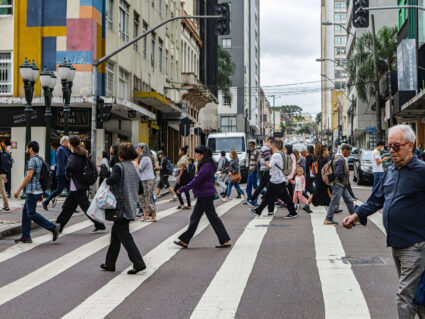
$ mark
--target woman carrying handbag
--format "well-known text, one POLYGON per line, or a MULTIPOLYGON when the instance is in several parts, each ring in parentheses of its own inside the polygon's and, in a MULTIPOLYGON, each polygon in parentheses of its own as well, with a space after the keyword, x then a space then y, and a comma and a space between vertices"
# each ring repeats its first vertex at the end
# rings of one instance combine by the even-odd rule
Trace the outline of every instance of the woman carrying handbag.
POLYGON ((191 203, 189 190, 184 193, 187 201, 187 206, 184 205, 184 202, 181 194, 177 193, 178 189, 186 185, 190 182, 189 167, 189 160, 187 156, 188 146, 185 146, 179 149, 179 154, 180 158, 176 165, 179 170, 174 191, 176 192, 180 205, 176 208, 181 209, 191 209, 191 203))
POLYGON ((130 274, 135 274, 147 268, 140 253, 129 230, 129 225, 130 221, 134 221, 136 217, 137 203, 140 178, 132 162, 138 155, 131 143, 123 143, 119 145, 117 154, 120 162, 114 165, 111 176, 106 180, 106 184, 111 186, 111 190, 117 201, 116 208, 112 210, 107 209, 105 212, 105 219, 114 222, 111 232, 111 242, 106 257, 106 262, 99 267, 106 271, 115 271, 115 264, 119 254, 121 244, 124 246, 133 265, 133 269, 127 272, 130 274))
POLYGON ((239 193, 243 195, 243 200, 246 200, 246 196, 244 192, 240 187, 240 183, 242 178, 240 172, 240 166, 238 156, 236 150, 230 150, 230 155, 231 159, 228 170, 228 174, 230 178, 226 197, 221 200, 226 201, 230 201, 230 196, 233 185, 234 186, 238 193, 239 193))

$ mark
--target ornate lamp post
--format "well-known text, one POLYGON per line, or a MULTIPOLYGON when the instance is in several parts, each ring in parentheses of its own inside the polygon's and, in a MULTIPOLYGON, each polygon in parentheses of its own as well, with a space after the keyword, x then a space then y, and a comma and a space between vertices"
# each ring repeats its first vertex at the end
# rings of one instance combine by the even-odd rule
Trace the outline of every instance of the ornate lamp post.
POLYGON ((45 108, 45 113, 44 113, 46 125, 46 134, 45 159, 49 164, 51 160, 50 152, 51 136, 51 126, 52 118, 51 105, 52 93, 56 84, 56 77, 52 71, 44 70, 40 76, 40 81, 44 92, 45 108))
POLYGON ((59 66, 59 76, 61 79, 63 95, 64 103, 63 115, 64 117, 64 135, 69 135, 69 130, 70 102, 72 90, 73 81, 75 76, 75 69, 70 62, 65 59, 59 66))
POLYGON ((34 85, 37 79, 39 70, 34 62, 30 65, 26 57, 23 64, 20 67, 20 73, 24 83, 25 96, 26 102, 25 112, 26 120, 26 145, 31 139, 31 117, 33 112, 32 103, 33 96, 34 90, 34 85))

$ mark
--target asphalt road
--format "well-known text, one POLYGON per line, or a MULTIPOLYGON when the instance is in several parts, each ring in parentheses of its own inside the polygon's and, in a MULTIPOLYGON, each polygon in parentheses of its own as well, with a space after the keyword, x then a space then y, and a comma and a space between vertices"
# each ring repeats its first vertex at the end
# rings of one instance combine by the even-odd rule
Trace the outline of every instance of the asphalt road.
MULTIPOLYGON (((88 232, 93 228, 81 212, 72 218, 67 232, 53 244, 47 232, 39 229, 32 232, 34 244, 15 245, 12 237, 0 241, 0 318, 159 318, 383 318, 395 318, 395 294, 398 282, 390 251, 386 246, 384 233, 379 227, 380 215, 365 227, 360 226, 350 231, 343 228, 323 225, 326 209, 318 207, 311 216, 302 211, 297 219, 284 220, 287 210, 278 208, 274 217, 253 218, 245 205, 235 199, 228 203, 216 201, 217 209, 231 237, 233 246, 229 249, 216 249, 217 239, 206 219, 200 223, 199 232, 190 244, 190 249, 181 250, 171 242, 188 224, 191 211, 176 211, 177 202, 168 202, 169 196, 161 199, 158 209, 159 222, 153 224, 137 222, 132 223, 133 235, 149 268, 135 276, 125 274, 131 264, 123 248, 114 273, 100 271, 99 265, 104 262, 110 233, 93 235, 88 232)), ((354 192, 361 201, 365 201, 370 193, 370 187, 358 187, 353 183, 354 192)), ((347 213, 345 205, 340 201, 345 213, 337 215, 335 219, 340 222, 347 213)))

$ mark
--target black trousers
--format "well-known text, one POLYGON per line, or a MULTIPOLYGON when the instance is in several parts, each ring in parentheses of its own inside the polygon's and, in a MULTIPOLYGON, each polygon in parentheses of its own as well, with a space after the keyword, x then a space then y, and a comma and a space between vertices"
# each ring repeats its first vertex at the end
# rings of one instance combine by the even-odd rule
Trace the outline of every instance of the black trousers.
MULTIPOLYGON (((180 182, 180 183, 175 185, 174 190, 176 192, 180 205, 184 206, 184 202, 181 194, 177 193, 177 190, 184 186, 188 184, 190 179, 188 173, 185 172, 181 177, 180 182)), ((190 194, 189 191, 186 191, 185 194, 188 205, 189 206, 191 206, 190 194)))
POLYGON ((294 191, 295 185, 294 185, 291 183, 290 182, 287 186, 288 191, 289 195, 290 198, 293 199, 294 193, 294 191))
POLYGON ((288 190, 286 183, 278 184, 268 183, 267 190, 264 198, 260 205, 256 209, 257 212, 261 214, 265 207, 268 206, 268 211, 273 213, 276 200, 279 199, 283 200, 288 207, 289 212, 292 214, 296 214, 296 211, 293 202, 292 198, 289 197, 288 190))
POLYGON ((122 244, 126 250, 130 260, 133 264, 134 268, 140 268, 145 267, 145 264, 139 250, 136 245, 132 236, 129 230, 129 222, 130 221, 126 220, 114 222, 111 231, 111 242, 107 252, 105 264, 109 267, 114 267, 120 251, 121 245, 122 244))
POLYGON ((270 179, 270 175, 268 171, 266 172, 264 172, 260 173, 260 183, 251 198, 251 201, 256 201, 262 191, 269 183, 270 179))
POLYGON ((57 218, 56 223, 60 223, 60 231, 62 231, 65 226, 68 222, 78 206, 80 206, 86 215, 94 224, 97 229, 106 229, 104 224, 94 220, 87 215, 87 211, 90 205, 90 201, 89 200, 86 191, 82 190, 78 190, 76 191, 70 191, 62 207, 62 210, 60 214, 57 218))
POLYGON ((306 177, 306 192, 310 193, 309 194, 309 195, 313 194, 314 190, 313 179, 309 177, 306 177))
POLYGON ((230 238, 226 230, 222 221, 215 211, 214 202, 214 197, 202 197, 198 198, 190 219, 190 223, 186 232, 185 232, 178 238, 184 243, 188 244, 193 237, 195 233, 201 218, 205 211, 207 217, 217 236, 221 245, 230 240, 230 238))

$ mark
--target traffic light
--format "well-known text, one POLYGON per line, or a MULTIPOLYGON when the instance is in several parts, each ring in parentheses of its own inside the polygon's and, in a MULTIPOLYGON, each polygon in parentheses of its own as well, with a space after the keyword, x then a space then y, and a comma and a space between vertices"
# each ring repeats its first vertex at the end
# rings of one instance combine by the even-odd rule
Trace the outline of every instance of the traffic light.
POLYGON ((185 137, 189 135, 190 135, 190 126, 192 123, 192 121, 191 120, 187 118, 183 118, 181 121, 180 126, 180 130, 181 136, 185 137))
POLYGON ((369 7, 369 0, 356 0, 354 1, 353 10, 353 23, 354 27, 359 28, 365 28, 369 27, 369 11, 364 9, 369 7))
POLYGON ((112 105, 110 104, 105 104, 103 99, 98 97, 97 104, 97 118, 100 123, 107 121, 111 118, 112 114, 111 112, 112 108, 112 105))
POLYGON ((228 35, 230 32, 230 5, 227 3, 221 3, 223 4, 218 4, 216 7, 216 11, 217 15, 221 15, 222 17, 218 19, 216 26, 216 35, 228 35))

